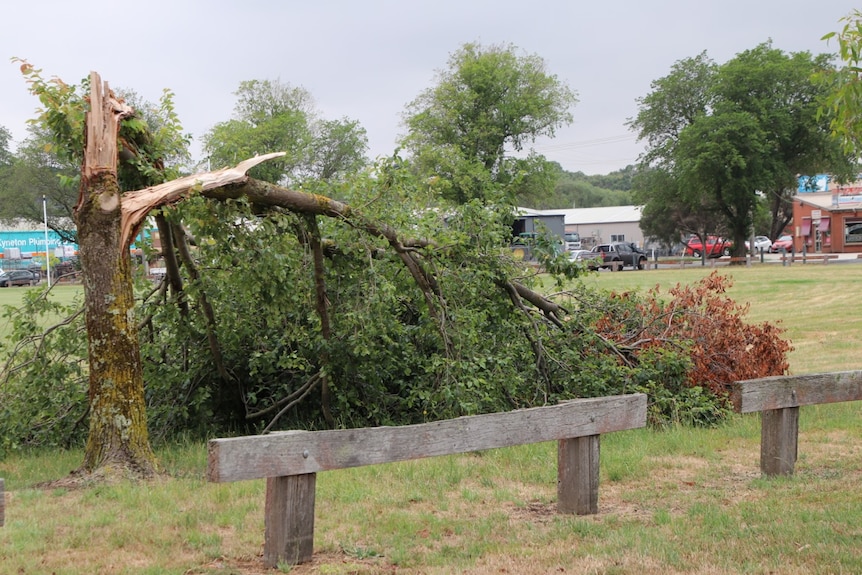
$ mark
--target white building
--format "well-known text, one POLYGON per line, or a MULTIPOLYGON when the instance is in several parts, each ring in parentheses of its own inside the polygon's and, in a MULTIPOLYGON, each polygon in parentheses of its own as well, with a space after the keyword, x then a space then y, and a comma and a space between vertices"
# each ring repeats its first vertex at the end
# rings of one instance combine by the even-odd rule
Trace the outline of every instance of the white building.
POLYGON ((630 206, 620 206, 550 210, 531 210, 534 214, 553 215, 563 215, 566 233, 576 232, 580 235, 583 247, 589 249, 592 245, 619 241, 632 242, 640 246, 645 246, 645 238, 640 226, 642 206, 630 206))

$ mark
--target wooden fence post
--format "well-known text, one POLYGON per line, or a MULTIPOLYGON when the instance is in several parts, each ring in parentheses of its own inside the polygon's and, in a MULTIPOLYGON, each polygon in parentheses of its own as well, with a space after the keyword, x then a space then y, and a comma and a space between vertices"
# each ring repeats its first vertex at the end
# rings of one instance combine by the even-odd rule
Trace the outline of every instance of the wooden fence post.
POLYGON ((312 558, 313 548, 316 473, 298 475, 271 477, 266 480, 264 562, 268 568, 276 568, 280 562, 294 565, 308 561, 312 558))
POLYGON ((599 463, 600 439, 599 434, 581 437, 558 440, 558 512, 563 513, 585 515, 598 513, 599 463))
POLYGON ((4 526, 5 518, 5 502, 4 479, 0 477, 0 527, 4 526))
POLYGON ((643 394, 624 395, 570 400, 557 404, 498 413, 490 413, 404 426, 304 431, 295 430, 263 435, 209 440, 207 473, 208 481, 221 482, 266 478, 264 562, 269 568, 302 563, 313 559, 316 472, 479 451, 547 441, 558 441, 558 477, 559 509, 565 513, 592 514, 598 513, 599 444, 600 434, 644 427, 646 423, 647 397, 643 394))
POLYGON ((799 407, 789 407, 787 408, 765 410, 761 412, 761 472, 767 476, 783 475, 788 476, 793 475, 797 457, 798 439, 799 407))

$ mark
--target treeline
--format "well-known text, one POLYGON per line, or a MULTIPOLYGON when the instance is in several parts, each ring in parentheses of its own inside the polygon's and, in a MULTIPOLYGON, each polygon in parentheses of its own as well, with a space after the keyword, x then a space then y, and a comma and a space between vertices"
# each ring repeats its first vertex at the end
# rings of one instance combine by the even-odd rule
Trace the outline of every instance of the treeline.
POLYGON ((551 163, 557 170, 557 180, 552 193, 544 197, 538 197, 534 195, 521 195, 519 205, 536 209, 559 209, 584 208, 624 205, 631 205, 633 201, 631 196, 632 182, 635 169, 632 165, 605 175, 587 175, 582 172, 571 172, 564 170, 558 163, 551 163))

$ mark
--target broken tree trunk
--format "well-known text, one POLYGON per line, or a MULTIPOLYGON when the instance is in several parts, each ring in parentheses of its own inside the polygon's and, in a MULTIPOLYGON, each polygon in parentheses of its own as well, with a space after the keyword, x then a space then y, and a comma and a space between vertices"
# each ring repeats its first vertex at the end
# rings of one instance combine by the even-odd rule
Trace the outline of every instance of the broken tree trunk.
POLYGON ((149 443, 146 418, 142 366, 134 309, 129 250, 124 248, 121 232, 121 196, 117 175, 117 138, 120 120, 132 110, 114 98, 107 84, 103 85, 97 73, 91 73, 91 110, 87 113, 85 150, 78 203, 75 212, 85 297, 86 324, 88 337, 90 426, 82 471, 91 472, 101 469, 116 473, 130 472, 148 476, 155 471, 155 458, 149 443))

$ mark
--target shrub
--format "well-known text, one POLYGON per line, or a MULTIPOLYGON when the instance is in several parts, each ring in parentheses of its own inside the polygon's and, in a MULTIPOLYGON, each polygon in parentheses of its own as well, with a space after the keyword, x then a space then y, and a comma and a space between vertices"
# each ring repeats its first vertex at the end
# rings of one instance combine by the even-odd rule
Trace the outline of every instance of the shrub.
POLYGON ((643 296, 632 292, 607 294, 607 304, 598 311, 591 326, 605 346, 605 352, 630 369, 636 388, 650 394, 650 419, 654 424, 671 421, 709 425, 725 416, 731 383, 735 381, 786 374, 788 369, 787 354, 793 347, 782 337, 783 329, 767 322, 757 325, 743 321, 749 306, 738 304, 724 295, 732 283, 729 278, 715 272, 691 285, 677 285, 669 290, 668 297, 664 297, 656 287, 643 296))

